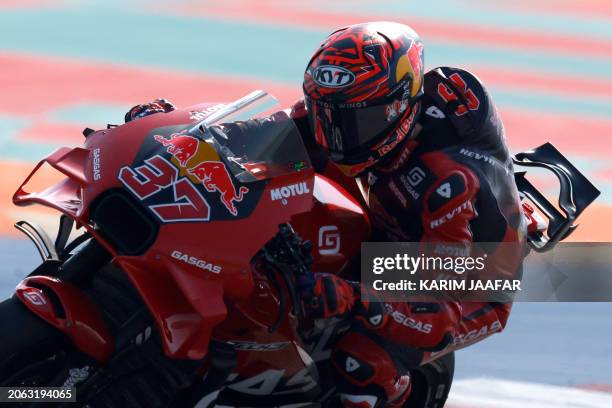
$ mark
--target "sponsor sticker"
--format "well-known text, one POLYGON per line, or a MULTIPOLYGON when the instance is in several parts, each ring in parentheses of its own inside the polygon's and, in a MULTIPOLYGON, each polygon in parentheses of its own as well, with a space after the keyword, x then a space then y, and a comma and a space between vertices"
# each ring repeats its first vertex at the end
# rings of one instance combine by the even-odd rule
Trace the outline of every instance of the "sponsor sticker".
POLYGON ((319 230, 318 236, 318 240, 319 254, 324 255, 329 255, 338 254, 340 250, 341 243, 341 239, 339 231, 337 226, 322 226, 319 230))
POLYGON ((430 222, 430 228, 434 229, 451 220, 457 215, 461 213, 466 210, 471 209, 471 201, 465 201, 457 207, 453 209, 449 212, 443 216, 430 222))
POLYGON ((178 260, 183 262, 197 267, 204 270, 217 274, 221 273, 222 267, 205 261, 196 257, 187 254, 177 250, 175 250, 171 253, 171 257, 178 260))
POLYGON ((299 196, 310 193, 309 187, 305 181, 298 183, 272 189, 270 195, 271 193, 271 201, 278 201, 280 200, 283 204, 287 204, 287 199, 292 197, 299 196))
POLYGON ((210 114, 215 112, 225 107, 227 105, 223 104, 218 104, 199 111, 190 111, 189 114, 190 114, 189 118, 192 120, 200 121, 204 119, 210 115, 210 114))
POLYGON ((407 181, 411 186, 415 187, 423 181, 425 177, 425 172, 419 167, 415 167, 410 170, 408 174, 407 181))
POLYGON ((237 216, 238 212, 234 202, 241 202, 245 194, 250 191, 246 186, 240 186, 237 190, 228 170, 223 162, 213 161, 206 161, 200 163, 195 167, 188 169, 188 173, 194 176, 200 180, 207 191, 212 192, 216 191, 220 193, 221 197, 221 201, 226 208, 232 215, 237 216))
POLYGON ((41 306, 46 305, 46 301, 45 299, 39 292, 35 291, 27 291, 29 292, 24 292, 23 295, 28 302, 36 306, 41 306))
POLYGON ((100 148, 95 148, 92 153, 93 155, 93 178, 96 182, 97 181, 101 179, 101 165, 100 152, 100 148))
POLYGON ((320 66, 315 69, 312 74, 314 82, 320 86, 332 88, 339 88, 348 86, 355 82, 355 75, 349 70, 341 66, 329 65, 323 65, 325 66, 320 66))
POLYGON ((195 137, 179 133, 175 133, 171 135, 170 140, 160 135, 155 135, 154 139, 165 147, 167 147, 167 152, 174 156, 178 161, 182 167, 187 166, 187 162, 196 155, 199 145, 199 140, 195 137))

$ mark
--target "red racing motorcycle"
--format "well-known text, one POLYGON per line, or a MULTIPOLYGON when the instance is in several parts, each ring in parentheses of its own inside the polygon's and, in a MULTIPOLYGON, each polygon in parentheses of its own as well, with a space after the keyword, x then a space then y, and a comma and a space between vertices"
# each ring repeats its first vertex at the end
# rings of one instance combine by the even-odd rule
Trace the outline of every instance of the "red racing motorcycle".
MULTIPOLYGON (((347 319, 332 319, 310 322, 302 316, 296 280, 314 271, 341 273, 370 235, 368 212, 341 185, 314 171, 297 128, 286 112, 273 113, 260 129, 229 137, 221 125, 249 118, 269 109, 273 98, 259 90, 231 104, 203 104, 95 131, 86 128, 84 147, 58 149, 40 162, 14 195, 15 205, 40 204, 62 212, 57 236, 53 241, 40 227, 22 220, 15 225, 35 242, 44 262, 19 283, 13 297, 0 303, 0 386, 37 386, 74 387, 79 406, 120 407, 247 406, 336 407, 329 357, 334 340, 350 327, 347 319), (44 165, 62 174, 61 181, 39 192, 28 192, 28 182, 44 165)), ((597 197, 597 190, 549 144, 516 157, 516 163, 551 169, 561 181, 560 210, 552 206, 520 173, 516 175, 520 192, 548 217, 529 237, 535 250, 546 250, 573 231, 575 218, 597 197)), ((454 371, 454 356, 449 353, 412 371, 414 392, 406 407, 442 407, 448 395, 454 371)))

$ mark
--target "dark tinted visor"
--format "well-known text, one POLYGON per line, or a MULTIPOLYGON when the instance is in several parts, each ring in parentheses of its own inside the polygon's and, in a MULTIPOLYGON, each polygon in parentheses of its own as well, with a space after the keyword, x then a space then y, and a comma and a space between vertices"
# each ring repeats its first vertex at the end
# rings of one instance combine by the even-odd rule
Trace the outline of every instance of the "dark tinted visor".
POLYGON ((413 102, 409 96, 410 81, 406 86, 399 87, 382 101, 375 104, 357 103, 332 103, 306 98, 307 107, 310 113, 311 125, 318 143, 326 147, 332 153, 336 153, 348 159, 366 154, 371 148, 385 139, 398 123, 399 118, 410 109, 413 102))
POLYGON ((348 153, 369 147, 375 143, 386 131, 394 126, 395 122, 387 120, 387 105, 380 105, 358 108, 342 108, 335 105, 314 102, 309 104, 310 118, 314 121, 311 125, 322 133, 326 140, 318 142, 327 146, 331 152, 348 153))

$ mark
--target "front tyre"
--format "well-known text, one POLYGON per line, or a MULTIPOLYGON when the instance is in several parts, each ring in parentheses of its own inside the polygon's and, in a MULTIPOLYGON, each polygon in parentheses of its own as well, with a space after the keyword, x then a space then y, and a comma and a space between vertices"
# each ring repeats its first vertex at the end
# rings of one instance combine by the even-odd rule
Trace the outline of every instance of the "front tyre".
POLYGON ((67 344, 63 335, 31 313, 15 296, 0 303, 0 386, 45 386, 54 382, 55 378, 65 365, 65 354, 62 350, 67 344))

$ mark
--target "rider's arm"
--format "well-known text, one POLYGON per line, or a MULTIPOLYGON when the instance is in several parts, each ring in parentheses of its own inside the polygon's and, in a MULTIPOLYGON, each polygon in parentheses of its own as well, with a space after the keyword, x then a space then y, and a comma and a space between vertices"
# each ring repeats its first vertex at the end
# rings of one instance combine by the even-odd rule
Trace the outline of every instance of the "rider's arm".
MULTIPOLYGON (((386 325, 380 329, 380 334, 391 341, 427 351, 451 351, 479 341, 504 328, 511 309, 511 304, 497 304, 486 302, 449 302, 426 304, 402 303, 387 303, 387 310, 390 316, 386 325)), ((468 245, 472 243, 473 237, 469 223, 477 217, 477 200, 481 181, 472 170, 456 162, 443 153, 433 152, 422 157, 423 163, 436 175, 435 179, 428 187, 422 198, 421 222, 423 233, 422 242, 435 242, 458 243, 468 245)))

